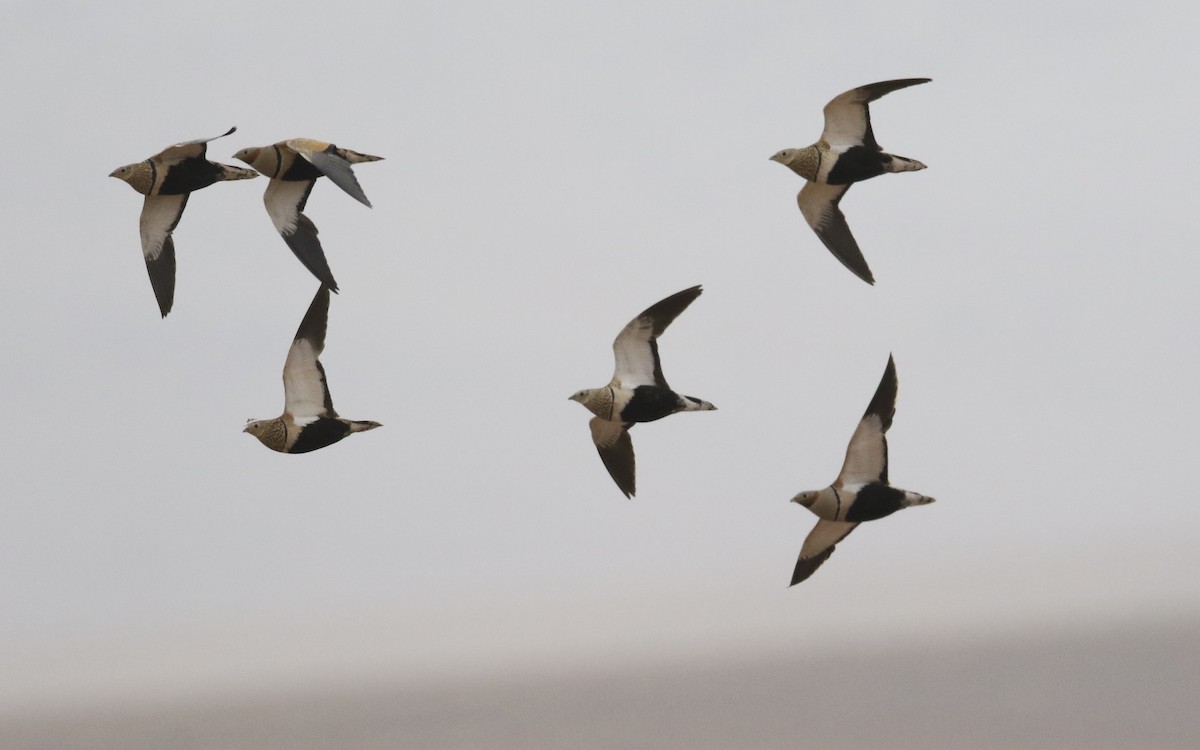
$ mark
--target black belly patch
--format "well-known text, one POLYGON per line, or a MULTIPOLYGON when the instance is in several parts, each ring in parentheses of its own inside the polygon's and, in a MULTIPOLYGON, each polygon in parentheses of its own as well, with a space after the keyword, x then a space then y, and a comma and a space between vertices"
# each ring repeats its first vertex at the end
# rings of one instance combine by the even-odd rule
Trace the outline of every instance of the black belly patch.
POLYGON ((840 154, 835 164, 828 174, 826 182, 831 185, 847 184, 871 178, 884 173, 884 165, 890 161, 891 157, 882 152, 862 146, 855 146, 840 154))
POLYGON ((293 454, 313 451, 327 446, 339 441, 349 434, 349 427, 337 419, 323 417, 303 427, 297 440, 288 452, 293 454))
POLYGON ((284 174, 277 178, 286 181, 295 181, 314 180, 323 175, 318 169, 301 156, 297 154, 293 159, 291 164, 284 174))
POLYGON ((218 180, 223 171, 220 166, 212 163, 202 158, 194 158, 185 160, 170 167, 158 191, 159 195, 177 195, 199 190, 212 184, 218 180))
POLYGON ((679 397, 670 389, 657 386, 639 386, 634 389, 633 396, 621 412, 620 417, 624 422, 648 422, 657 420, 679 411, 679 397))
POLYGON ((846 513, 845 520, 849 522, 860 522, 874 520, 890 515, 903 507, 904 492, 883 484, 873 483, 865 486, 860 489, 853 503, 846 513))

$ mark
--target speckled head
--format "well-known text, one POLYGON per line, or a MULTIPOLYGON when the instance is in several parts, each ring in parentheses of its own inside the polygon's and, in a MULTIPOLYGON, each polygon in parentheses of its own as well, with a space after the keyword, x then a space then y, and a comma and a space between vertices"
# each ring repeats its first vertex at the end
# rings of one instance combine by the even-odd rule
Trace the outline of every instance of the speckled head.
POLYGON ((811 181, 816 181, 821 159, 819 149, 814 145, 798 149, 784 149, 773 155, 770 160, 778 162, 788 167, 805 179, 811 181))
POLYGON ((109 176, 126 181, 136 192, 147 195, 153 186, 154 176, 154 169, 150 160, 122 166, 111 172, 109 176))
POLYGON ((242 431, 252 435, 270 449, 282 452, 286 450, 286 427, 282 419, 277 418, 269 420, 252 420, 247 423, 242 431))
POLYGON ((611 386, 602 388, 586 389, 578 391, 569 398, 580 403, 595 415, 603 419, 611 419, 614 397, 611 386))

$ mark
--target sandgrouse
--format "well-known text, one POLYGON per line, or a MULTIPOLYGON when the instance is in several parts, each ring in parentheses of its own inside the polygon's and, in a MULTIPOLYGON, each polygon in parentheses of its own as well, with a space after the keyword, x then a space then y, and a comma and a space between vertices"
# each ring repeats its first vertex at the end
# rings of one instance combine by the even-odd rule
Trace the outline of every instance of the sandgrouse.
POLYGON ((681 411, 715 410, 714 404, 692 397, 678 394, 669 387, 663 375, 656 340, 677 316, 685 310, 701 293, 701 286, 695 286, 670 296, 647 309, 627 324, 614 340, 615 370, 611 381, 605 387, 581 390, 570 397, 584 406, 595 415, 589 422, 593 441, 604 464, 614 481, 627 498, 635 495, 635 459, 629 430, 635 423, 654 421, 681 411))
POLYGON ((889 356, 885 372, 869 405, 851 438, 841 472, 834 483, 823 490, 800 492, 791 500, 813 511, 820 519, 804 541, 790 585, 806 580, 833 553, 835 546, 861 522, 880 519, 906 507, 934 503, 934 498, 890 486, 888 479, 888 454, 885 434, 891 425, 894 414, 897 391, 897 378, 893 359, 889 356))
POLYGON ((874 278, 839 208, 839 203, 851 184, 890 172, 925 170, 925 165, 918 161, 884 152, 875 139, 872 129, 868 104, 892 91, 930 81, 927 77, 880 82, 859 87, 836 96, 824 108, 824 129, 818 143, 802 148, 789 148, 778 152, 770 158, 787 166, 807 181, 797 196, 799 207, 805 219, 832 254, 857 276, 871 285, 874 278))
POLYGON ((268 146, 246 148, 237 152, 233 157, 248 164, 270 179, 263 198, 266 209, 276 229, 301 263, 321 282, 335 293, 338 289, 325 257, 316 226, 302 211, 317 179, 324 175, 365 206, 371 205, 351 168, 352 164, 382 160, 382 157, 360 153, 328 143, 307 139, 291 139, 268 146))
POLYGON ((255 171, 208 161, 205 157, 208 142, 235 132, 235 126, 220 136, 176 144, 143 161, 117 168, 110 175, 126 182, 136 191, 146 196, 140 218, 141 243, 147 269, 162 317, 166 317, 173 307, 176 265, 172 233, 179 221, 191 193, 219 181, 248 179, 258 176, 255 171))
POLYGON ((324 371, 319 359, 324 347, 330 298, 328 289, 323 286, 318 290, 301 323, 287 355, 283 372, 285 408, 281 416, 273 419, 249 421, 243 429, 272 450, 287 453, 304 453, 326 447, 343 439, 349 434, 373 429, 381 426, 379 422, 350 420, 339 417, 333 406, 324 371))

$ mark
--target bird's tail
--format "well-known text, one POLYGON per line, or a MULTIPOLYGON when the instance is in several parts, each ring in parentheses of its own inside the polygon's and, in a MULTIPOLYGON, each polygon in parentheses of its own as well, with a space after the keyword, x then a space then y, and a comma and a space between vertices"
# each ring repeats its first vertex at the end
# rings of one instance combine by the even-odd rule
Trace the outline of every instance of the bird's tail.
POLYGON ((683 403, 683 407, 682 411, 695 411, 714 410, 717 408, 712 403, 688 396, 680 396, 683 403))
POLYGON ((896 172, 919 171, 927 168, 926 165, 916 160, 892 154, 890 154, 891 160, 887 164, 885 168, 887 172, 896 172))
POLYGON ((221 164, 222 173, 219 179, 225 181, 256 178, 259 174, 256 170, 221 164))
POLYGON ((929 504, 935 502, 935 498, 909 491, 905 491, 905 495, 903 503, 904 507, 929 504))
POLYGON ((349 432, 352 433, 370 430, 382 426, 381 423, 373 421, 357 421, 351 420, 349 423, 349 432))
POLYGON ((348 162, 352 164, 377 161, 385 159, 383 157, 366 154, 344 148, 340 148, 340 155, 348 162))

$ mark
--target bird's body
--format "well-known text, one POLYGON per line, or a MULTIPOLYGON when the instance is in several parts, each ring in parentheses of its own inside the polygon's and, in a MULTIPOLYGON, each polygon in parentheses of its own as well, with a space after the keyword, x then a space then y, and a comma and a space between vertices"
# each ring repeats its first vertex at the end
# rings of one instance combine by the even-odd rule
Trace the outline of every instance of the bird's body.
POLYGON ((209 161, 205 158, 207 142, 236 132, 235 126, 221 136, 176 144, 143 161, 117 168, 110 175, 126 182, 137 192, 145 196, 139 224, 142 248, 147 269, 161 314, 164 318, 173 308, 176 264, 172 234, 180 219, 191 193, 220 181, 247 179, 258 176, 255 171, 209 161))
POLYGON ((889 484, 886 433, 892 423, 898 386, 893 359, 889 357, 887 368, 874 396, 851 439, 841 473, 833 484, 823 489, 799 493, 791 500, 811 510, 820 519, 805 540, 794 570, 791 586, 807 579, 833 553, 836 544, 853 530, 859 523, 881 519, 903 508, 935 502, 934 498, 893 487, 889 484))
POLYGON ((807 222, 833 255, 854 273, 868 283, 874 283, 874 278, 839 208, 840 201, 851 184, 887 173, 922 170, 926 166, 919 161, 884 152, 875 140, 870 120, 869 103, 895 90, 927 82, 931 79, 920 78, 888 81, 862 86, 839 95, 829 102, 824 109, 825 127, 820 140, 811 146, 781 150, 770 158, 785 165, 807 181, 797 197, 799 207, 807 222))
POLYGON ((328 264, 318 236, 318 229, 308 217, 302 213, 317 179, 324 175, 365 206, 371 206, 351 168, 352 164, 382 160, 382 157, 364 154, 324 142, 310 139, 291 139, 263 147, 253 147, 240 150, 234 155, 270 179, 264 198, 265 207, 276 229, 299 260, 320 281, 335 293, 338 288, 328 264))
POLYGON ((666 328, 703 290, 698 285, 675 294, 648 308, 624 327, 613 343, 616 365, 612 380, 604 387, 580 390, 569 398, 583 405, 595 415, 589 422, 593 441, 604 464, 614 481, 627 497, 634 496, 636 489, 636 465, 629 430, 637 422, 652 422, 681 411, 703 411, 716 409, 710 402, 676 393, 668 386, 663 376, 656 340, 666 328))
POLYGON ((375 422, 349 420, 331 417, 321 417, 302 425, 283 416, 270 420, 259 420, 260 426, 254 430, 246 429, 268 447, 278 452, 295 454, 308 452, 329 446, 356 432, 372 429, 381 425, 375 422))
POLYGON ((381 426, 378 422, 344 419, 334 410, 323 367, 318 359, 324 348, 329 304, 329 290, 323 285, 315 295, 290 347, 284 368, 285 411, 279 418, 249 421, 243 431, 251 434, 271 450, 287 453, 305 453, 332 445, 353 433, 369 430, 381 426))

